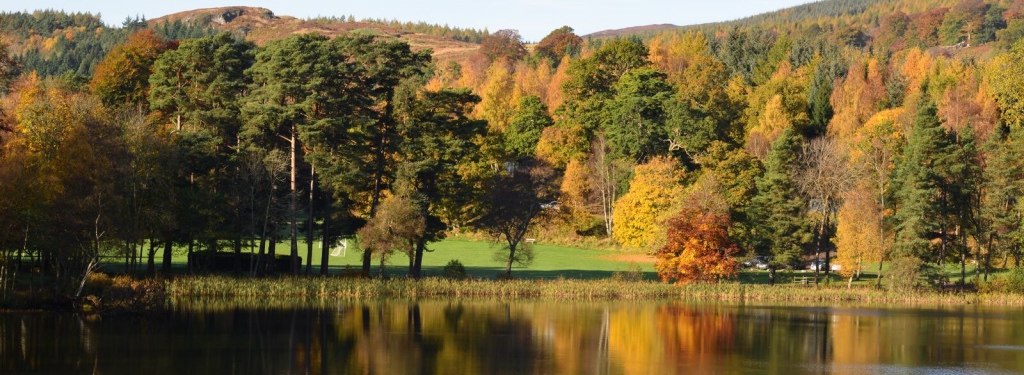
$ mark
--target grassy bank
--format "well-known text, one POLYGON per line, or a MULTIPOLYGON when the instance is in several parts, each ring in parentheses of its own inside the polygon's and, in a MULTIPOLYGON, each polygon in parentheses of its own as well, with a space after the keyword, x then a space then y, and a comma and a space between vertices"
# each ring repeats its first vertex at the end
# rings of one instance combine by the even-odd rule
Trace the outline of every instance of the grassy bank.
MULTIPOLYGON (((122 270, 117 263, 107 264, 87 284, 83 295, 94 295, 101 310, 113 308, 128 311, 159 308, 168 300, 187 298, 199 300, 236 299, 286 301, 297 300, 312 301, 331 298, 481 298, 488 299, 523 298, 652 300, 656 299, 777 303, 782 302, 830 305, 839 303, 858 304, 941 304, 952 305, 983 304, 1024 306, 1024 295, 1010 293, 1004 282, 1006 271, 1001 271, 987 282, 981 281, 973 267, 968 269, 968 282, 980 292, 955 293, 924 289, 908 294, 875 289, 878 278, 876 267, 872 267, 848 290, 846 280, 834 275, 821 279, 821 285, 813 286, 813 273, 802 270, 779 270, 776 286, 768 286, 768 272, 757 270, 743 270, 735 279, 725 283, 678 286, 658 282, 651 256, 626 252, 536 244, 537 259, 530 267, 513 267, 514 280, 496 280, 504 270, 504 263, 493 257, 497 244, 459 239, 450 239, 432 245, 432 251, 424 259, 424 279, 419 281, 406 279, 408 260, 403 254, 396 254, 389 263, 386 279, 363 279, 342 276, 357 274, 361 263, 358 244, 352 243, 347 252, 330 257, 331 277, 291 277, 257 278, 222 276, 187 275, 182 254, 175 254, 175 273, 168 279, 148 279, 141 276, 115 276, 122 270), (465 280, 441 279, 443 265, 451 260, 461 260, 469 277, 465 280)), ((20 277, 21 287, 17 291, 0 294, 0 309, 60 308, 87 302, 43 291, 39 286, 47 285, 46 280, 34 280, 32 273, 20 277)), ((950 266, 945 271, 951 281, 956 281, 958 268, 950 266)), ((314 256, 314 274, 318 271, 319 258, 314 256)), ((378 270, 376 261, 370 274, 376 275, 378 270)))
MULTIPOLYGON (((516 278, 547 279, 559 278, 602 279, 610 277, 614 272, 627 270, 633 263, 641 267, 647 279, 656 280, 652 257, 645 259, 639 254, 603 249, 596 249, 536 243, 531 245, 537 258, 528 267, 514 266, 513 273, 516 278)), ((465 265, 468 275, 479 278, 493 278, 504 271, 505 263, 493 255, 502 249, 499 244, 465 238, 446 240, 429 244, 429 251, 423 258, 423 275, 440 275, 443 266, 452 260, 458 260, 465 265)), ((326 259, 331 275, 356 273, 362 266, 362 251, 358 242, 349 241, 346 251, 337 251, 326 259)), ((409 259, 404 253, 394 253, 386 262, 386 274, 398 277, 407 275, 409 259)), ((186 273, 187 260, 185 248, 176 248, 172 257, 173 268, 176 273, 186 273)), ((115 274, 124 272, 123 258, 106 257, 102 267, 104 272, 115 274)), ((320 265, 326 260, 322 258, 321 244, 318 240, 314 245, 312 264, 313 273, 319 273, 320 265)), ((373 258, 371 274, 376 275, 379 271, 380 258, 373 258)), ((287 243, 282 242, 277 245, 277 254, 288 254, 287 243)), ((307 249, 305 243, 300 243, 299 250, 305 266, 307 249)), ((158 264, 163 255, 161 248, 154 254, 158 264)), ((247 253, 252 249, 245 248, 242 252, 247 253)))
POLYGON ((341 299, 493 299, 620 300, 643 301, 657 300, 676 301, 750 303, 863 306, 878 305, 929 306, 964 306, 969 305, 1024 306, 1024 294, 985 290, 981 292, 944 292, 928 289, 906 292, 895 292, 864 286, 847 287, 841 283, 814 285, 783 283, 774 286, 733 281, 713 284, 676 285, 641 279, 627 273, 620 273, 614 278, 591 280, 565 278, 500 280, 471 278, 463 280, 430 277, 420 280, 401 278, 377 279, 334 277, 293 277, 257 278, 222 276, 179 276, 172 279, 138 279, 126 276, 109 277, 102 274, 94 275, 86 285, 84 297, 77 299, 37 293, 9 294, 0 299, 0 309, 29 309, 94 311, 106 313, 158 311, 172 306, 173 301, 206 302, 220 304, 236 301, 260 301, 245 306, 289 306, 297 304, 324 303, 341 299))
POLYGON ((166 292, 169 298, 472 298, 525 298, 650 300, 659 299, 748 302, 775 302, 892 304, 931 304, 954 305, 980 304, 1024 306, 1024 295, 1003 293, 965 293, 922 291, 899 293, 863 287, 848 289, 844 286, 764 285, 735 283, 679 285, 648 281, 558 279, 550 280, 452 280, 440 278, 428 278, 418 281, 409 279, 299 278, 250 279, 215 276, 183 277, 166 282, 166 292))

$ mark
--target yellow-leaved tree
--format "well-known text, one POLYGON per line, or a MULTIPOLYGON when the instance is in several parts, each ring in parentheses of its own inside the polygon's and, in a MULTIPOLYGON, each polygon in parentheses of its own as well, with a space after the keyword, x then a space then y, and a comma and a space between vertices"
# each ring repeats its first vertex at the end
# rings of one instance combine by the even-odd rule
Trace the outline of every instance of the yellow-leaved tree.
POLYGON ((785 130, 791 128, 799 132, 805 131, 810 124, 810 119, 807 113, 808 103, 806 96, 806 90, 802 81, 803 77, 801 72, 793 72, 788 62, 783 62, 771 80, 765 84, 754 89, 747 97, 748 105, 744 112, 747 131, 747 148, 751 153, 760 157, 764 157, 770 148, 771 143, 785 130))
POLYGON ((676 210, 684 191, 681 182, 682 170, 673 159, 666 157, 657 157, 645 164, 639 165, 635 168, 628 192, 615 202, 613 210, 613 238, 625 247, 647 249, 658 249, 664 242, 666 230, 665 222, 676 210))
POLYGON ((515 91, 515 81, 509 67, 503 62, 498 61, 490 66, 486 83, 481 96, 481 101, 477 108, 480 119, 487 120, 491 131, 503 132, 507 130, 512 117, 515 112, 518 101, 515 91))
POLYGON ((854 279, 858 277, 865 262, 880 262, 883 253, 884 235, 880 220, 882 209, 876 199, 873 189, 868 184, 862 184, 846 193, 844 203, 838 213, 836 234, 833 241, 837 249, 837 257, 834 262, 841 267, 837 272, 844 277, 848 278, 848 288, 854 279))
POLYGON ((594 216, 590 211, 588 203, 588 196, 591 189, 590 174, 586 163, 574 158, 566 167, 560 188, 562 205, 568 212, 570 223, 576 231, 585 231, 594 226, 594 216))

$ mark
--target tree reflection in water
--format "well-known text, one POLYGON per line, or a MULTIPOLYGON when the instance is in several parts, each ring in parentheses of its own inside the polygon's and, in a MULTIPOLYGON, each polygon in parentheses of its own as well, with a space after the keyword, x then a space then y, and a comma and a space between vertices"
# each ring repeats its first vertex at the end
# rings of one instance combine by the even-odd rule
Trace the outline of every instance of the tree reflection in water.
POLYGON ((619 301, 589 302, 521 300, 506 301, 366 300, 355 301, 300 303, 290 306, 200 303, 177 304, 174 311, 158 316, 136 317, 118 316, 89 321, 72 314, 38 313, 0 313, 0 373, 7 374, 346 374, 513 374, 550 373, 560 374, 825 373, 906 372, 912 368, 975 373, 1024 371, 1024 324, 1013 310, 987 309, 930 310, 754 306, 619 301))

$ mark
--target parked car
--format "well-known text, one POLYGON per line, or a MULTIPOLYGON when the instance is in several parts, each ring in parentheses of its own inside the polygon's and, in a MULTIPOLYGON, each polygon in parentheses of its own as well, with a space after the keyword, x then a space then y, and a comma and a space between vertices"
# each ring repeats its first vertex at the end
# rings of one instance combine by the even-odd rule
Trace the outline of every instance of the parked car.
POLYGON ((743 260, 740 264, 742 268, 753 268, 756 263, 756 259, 761 256, 756 256, 758 257, 753 257, 743 260))
POLYGON ((764 256, 759 255, 752 258, 746 260, 741 263, 741 266, 745 268, 756 268, 762 270, 768 269, 769 258, 764 256))
MULTIPOLYGON (((824 260, 814 260, 808 263, 807 269, 811 271, 818 271, 820 272, 825 270, 826 264, 824 260)), ((832 271, 837 271, 841 269, 840 265, 833 263, 829 266, 832 271)))

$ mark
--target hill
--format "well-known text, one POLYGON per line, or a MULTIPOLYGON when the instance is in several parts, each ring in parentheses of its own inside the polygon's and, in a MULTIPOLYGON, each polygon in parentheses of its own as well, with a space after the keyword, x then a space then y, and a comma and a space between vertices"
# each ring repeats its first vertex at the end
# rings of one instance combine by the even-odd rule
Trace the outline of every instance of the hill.
POLYGON ((147 21, 151 27, 164 23, 180 22, 194 26, 207 27, 220 31, 230 31, 241 35, 259 45, 294 34, 314 32, 333 37, 338 35, 355 34, 373 35, 378 37, 404 40, 415 50, 432 49, 436 60, 457 60, 477 49, 479 45, 443 37, 413 32, 392 27, 379 22, 349 21, 338 19, 327 19, 305 20, 285 15, 277 15, 270 9, 255 7, 233 6, 192 10, 168 15, 147 21))
POLYGON ((624 36, 629 35, 653 33, 668 30, 677 29, 682 26, 672 24, 657 24, 653 25, 637 26, 619 29, 612 29, 604 30, 585 35, 582 38, 598 38, 624 36))

